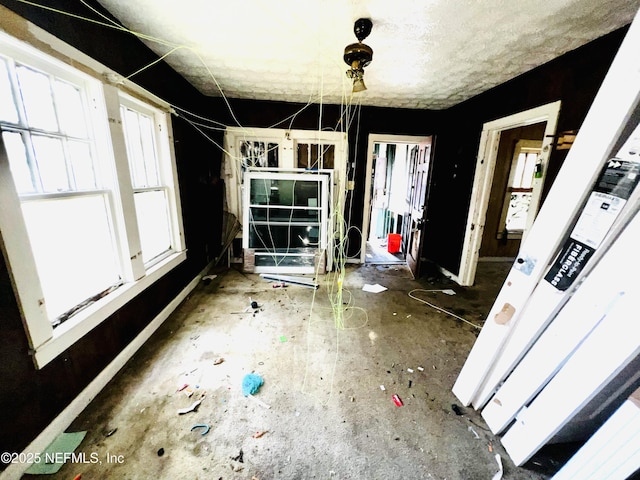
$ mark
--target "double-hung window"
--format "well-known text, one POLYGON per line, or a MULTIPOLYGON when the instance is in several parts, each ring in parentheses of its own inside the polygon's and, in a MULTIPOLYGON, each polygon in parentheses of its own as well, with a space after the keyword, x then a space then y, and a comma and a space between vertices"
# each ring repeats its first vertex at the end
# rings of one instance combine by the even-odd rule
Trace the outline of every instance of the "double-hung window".
POLYGON ((150 96, 148 102, 137 99, 144 96, 138 88, 136 98, 100 81, 100 76, 84 73, 0 33, 0 232, 9 269, 13 279, 36 364, 44 365, 137 294, 185 258, 175 163, 171 146, 169 115, 158 107, 158 100, 150 96))

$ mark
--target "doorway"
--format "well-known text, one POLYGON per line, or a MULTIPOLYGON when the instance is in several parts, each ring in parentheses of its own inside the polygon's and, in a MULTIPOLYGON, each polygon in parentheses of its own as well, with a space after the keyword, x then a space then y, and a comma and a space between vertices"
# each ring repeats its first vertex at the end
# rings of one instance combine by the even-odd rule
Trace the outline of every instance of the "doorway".
MULTIPOLYGON (((422 200, 424 208, 425 195, 419 192, 426 184, 427 172, 422 175, 420 185, 415 185, 420 158, 429 166, 431 137, 421 137, 371 134, 369 137, 365 191, 361 253, 360 263, 371 264, 406 264, 412 257, 411 250, 417 248, 414 237, 415 231, 421 227, 421 223, 412 210, 412 206, 422 200), (417 199, 413 192, 419 193, 417 199)), ((424 209, 417 206, 417 211, 421 216, 424 209)))
POLYGON ((473 285, 477 263, 481 254, 486 257, 509 259, 517 254, 520 244, 526 237, 538 211, 550 153, 555 134, 560 105, 558 101, 483 124, 481 137, 459 274, 455 280, 462 286, 473 285))
POLYGON ((541 182, 535 182, 536 177, 541 174, 541 166, 542 146, 546 122, 541 122, 531 125, 512 128, 501 132, 493 178, 479 254, 479 260, 510 261, 514 260, 526 231, 529 214, 535 215, 530 200, 535 196, 539 197, 543 186, 541 182))

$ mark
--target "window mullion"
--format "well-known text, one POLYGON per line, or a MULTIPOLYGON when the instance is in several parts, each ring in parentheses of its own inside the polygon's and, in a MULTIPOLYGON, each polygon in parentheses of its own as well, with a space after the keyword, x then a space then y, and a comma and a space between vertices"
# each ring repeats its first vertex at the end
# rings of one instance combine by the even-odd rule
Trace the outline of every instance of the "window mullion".
POLYGON ((159 162, 158 167, 162 185, 164 185, 169 205, 169 214, 172 227, 171 231, 173 239, 172 247, 177 251, 182 251, 186 248, 185 244, 183 223, 180 213, 182 210, 180 199, 178 192, 178 177, 175 158, 174 144, 172 134, 173 130, 172 125, 170 113, 165 113, 153 123, 158 131, 157 140, 158 157, 172 160, 159 162), (162 127, 166 128, 167 134, 162 134, 162 127))
POLYGON ((117 183, 114 187, 115 196, 114 201, 117 207, 115 211, 117 236, 121 253, 122 271, 126 281, 133 281, 142 278, 145 274, 134 199, 134 192, 131 179, 131 173, 128 161, 127 151, 120 110, 119 96, 117 88, 109 85, 104 85, 105 100, 109 122, 109 128, 112 141, 117 183))

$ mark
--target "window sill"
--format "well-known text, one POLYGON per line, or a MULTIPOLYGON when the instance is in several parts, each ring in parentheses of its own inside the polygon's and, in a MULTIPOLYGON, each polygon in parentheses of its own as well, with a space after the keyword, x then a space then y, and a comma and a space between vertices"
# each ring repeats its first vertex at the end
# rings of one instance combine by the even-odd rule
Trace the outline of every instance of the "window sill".
POLYGON ((146 276, 137 281, 126 284, 105 297, 79 312, 71 318, 53 330, 53 336, 37 348, 33 353, 35 365, 39 369, 43 367, 50 362, 98 325, 139 294, 186 259, 186 251, 173 254, 155 265, 148 270, 146 276))

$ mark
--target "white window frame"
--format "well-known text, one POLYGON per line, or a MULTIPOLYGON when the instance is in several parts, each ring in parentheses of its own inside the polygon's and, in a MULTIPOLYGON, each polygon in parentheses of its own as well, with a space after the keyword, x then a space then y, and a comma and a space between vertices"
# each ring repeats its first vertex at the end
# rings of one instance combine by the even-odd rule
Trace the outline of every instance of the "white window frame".
MULTIPOLYGON (((249 249, 249 234, 251 229, 257 225, 266 226, 270 228, 281 224, 277 221, 262 220, 256 221, 251 219, 250 211, 251 207, 266 208, 273 208, 297 210, 304 209, 304 206, 273 204, 262 205, 251 203, 251 180, 288 180, 306 182, 315 182, 318 186, 318 190, 321 195, 321 200, 316 207, 306 207, 318 212, 319 243, 317 247, 317 251, 312 254, 306 252, 302 253, 296 248, 292 246, 291 251, 275 253, 254 247, 256 257, 315 257, 328 249, 329 227, 328 222, 329 202, 331 191, 330 184, 332 180, 332 170, 321 170, 311 173, 298 172, 294 173, 253 168, 248 170, 245 175, 246 183, 244 194, 243 222, 247 230, 243 238, 243 248, 249 249)), ((307 274, 316 272, 316 266, 293 266, 289 265, 281 266, 259 266, 257 260, 254 269, 254 273, 290 273, 307 274)))
MULTIPOLYGON (((346 189, 352 187, 347 184, 348 150, 347 133, 339 131, 292 130, 269 128, 255 128, 227 127, 225 133, 223 147, 225 155, 223 169, 225 178, 226 194, 226 211, 235 216, 239 222, 243 223, 245 218, 243 205, 244 195, 244 186, 241 156, 241 144, 245 141, 256 141, 278 144, 278 156, 279 164, 278 168, 263 168, 263 171, 297 173, 306 171, 297 167, 297 151, 299 143, 312 144, 334 145, 334 161, 332 183, 329 187, 330 193, 329 219, 327 223, 327 234, 330 239, 327 248, 327 259, 326 266, 327 272, 333 268, 333 254, 335 247, 334 232, 341 228, 340 217, 344 211, 346 200, 346 189)), ((252 170, 259 171, 262 169, 253 166, 252 170)))
MULTIPOLYGON (((525 229, 507 229, 506 225, 510 202, 511 191, 514 181, 516 169, 520 154, 536 153, 538 157, 537 162, 540 162, 540 158, 542 154, 542 140, 519 140, 516 145, 512 158, 507 185, 505 192, 498 230, 495 235, 500 240, 506 234, 508 239, 522 239, 525 229)), ((537 182, 535 182, 535 176, 532 180, 531 191, 531 201, 533 201, 533 197, 542 186, 537 182)), ((536 212, 532 212, 533 208, 530 206, 528 210, 526 224, 530 225, 535 217, 536 212)), ((534 176, 535 174, 535 166, 534 168, 534 176)))
POLYGON ((118 238, 124 285, 71 316, 68 320, 54 328, 44 308, 44 298, 38 279, 36 264, 30 249, 26 226, 22 215, 17 215, 21 210, 21 203, 13 181, 4 147, 0 148, 0 242, 18 301, 34 362, 37 368, 43 367, 164 275, 186 259, 186 253, 170 115, 170 105, 128 81, 124 80, 114 72, 42 30, 37 28, 39 41, 45 40, 52 50, 46 54, 26 43, 0 31, 0 52, 21 62, 57 75, 71 76, 85 86, 90 97, 90 104, 96 124, 96 151, 105 156, 99 160, 101 164, 111 164, 112 173, 115 233, 118 238), (153 113, 157 129, 158 153, 162 158, 164 187, 168 193, 173 234, 171 251, 146 269, 142 262, 133 198, 133 191, 120 115, 120 101, 133 101, 133 96, 121 93, 125 91, 134 94, 139 104, 147 105, 153 113), (105 82, 105 78, 118 79, 115 85, 105 82), (69 65, 81 65, 82 71, 69 65))

